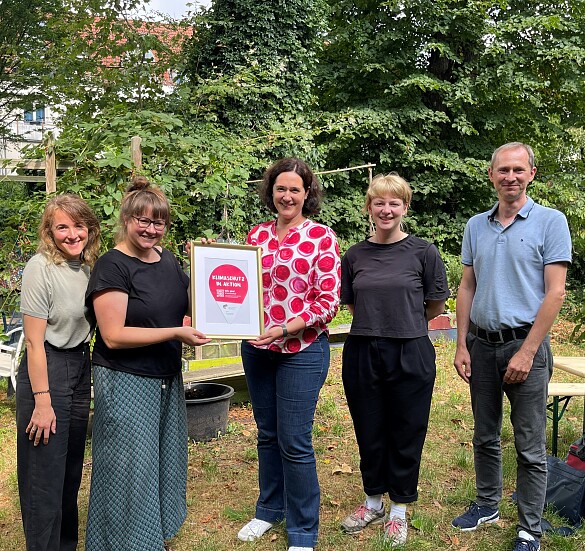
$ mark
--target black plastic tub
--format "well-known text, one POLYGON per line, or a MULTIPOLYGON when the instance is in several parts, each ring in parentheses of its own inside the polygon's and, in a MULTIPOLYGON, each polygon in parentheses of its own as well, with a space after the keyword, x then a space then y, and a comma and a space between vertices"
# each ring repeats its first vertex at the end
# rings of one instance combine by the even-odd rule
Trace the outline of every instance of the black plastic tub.
POLYGON ((234 393, 234 389, 230 386, 217 383, 193 383, 185 385, 185 395, 187 410, 187 425, 189 438, 195 441, 207 441, 221 434, 226 434, 230 401, 234 393))

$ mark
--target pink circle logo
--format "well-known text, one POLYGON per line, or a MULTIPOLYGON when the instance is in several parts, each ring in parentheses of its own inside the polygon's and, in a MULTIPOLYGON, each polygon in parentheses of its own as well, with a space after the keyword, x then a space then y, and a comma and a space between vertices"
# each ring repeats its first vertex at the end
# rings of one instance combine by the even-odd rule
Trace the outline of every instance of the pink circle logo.
POLYGON ((244 300, 248 292, 248 281, 246 275, 238 267, 228 264, 224 264, 215 268, 211 273, 209 279, 209 288, 214 299, 219 302, 241 304, 244 300))

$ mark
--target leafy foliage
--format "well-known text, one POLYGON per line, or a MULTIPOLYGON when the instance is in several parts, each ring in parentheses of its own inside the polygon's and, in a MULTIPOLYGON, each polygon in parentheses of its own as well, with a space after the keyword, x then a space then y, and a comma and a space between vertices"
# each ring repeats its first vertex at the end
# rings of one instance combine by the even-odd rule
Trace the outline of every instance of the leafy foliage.
MULTIPOLYGON (((489 208, 496 198, 485 174, 493 148, 510 140, 531 143, 537 155, 538 175, 529 192, 535 199, 564 211, 570 223, 575 252, 570 281, 576 289, 582 286, 585 260, 584 131, 585 0, 540 1, 494 0, 217 0, 190 20, 170 25, 164 40, 152 22, 139 26, 124 15, 141 0, 97 2, 93 0, 30 0, 37 9, 42 2, 48 14, 41 36, 26 35, 21 41, 0 23, 3 53, 9 45, 16 52, 44 50, 35 65, 19 56, 19 70, 1 74, 0 82, 32 75, 42 77, 38 90, 64 109, 57 156, 74 161, 76 168, 60 177, 57 191, 76 191, 88 199, 104 222, 106 246, 110 245, 119 201, 130 176, 137 171, 130 159, 129 142, 133 134, 142 138, 143 160, 141 172, 163 187, 172 201, 174 218, 167 244, 179 253, 184 239, 206 234, 241 240, 252 225, 266 218, 253 190, 265 167, 279 157, 297 154, 318 170, 376 163, 376 172, 396 171, 412 183, 414 195, 407 222, 409 231, 436 242, 450 268, 450 287, 455 291, 459 275, 458 255, 464 224, 471 215, 489 208), (170 71, 183 75, 173 94, 165 93, 164 82, 170 71), (77 17, 68 17, 65 8, 75 10, 77 17), (191 38, 187 27, 196 26, 191 38)), ((319 219, 335 228, 343 250, 368 235, 368 221, 361 208, 368 179, 365 170, 322 175, 326 198, 319 219)), ((16 187, 2 215, 14 225, 1 229, 2 244, 31 242, 41 202, 29 189, 16 187), (25 220, 26 231, 14 230, 25 220)), ((23 9, 20 2, 1 0, 3 6, 23 9)), ((6 186, 0 192, 8 198, 12 192, 6 186)))
POLYGON ((215 0, 207 18, 202 20, 187 52, 186 74, 194 85, 204 87, 197 94, 204 93, 213 105, 213 111, 220 121, 236 130, 244 128, 259 131, 272 120, 283 121, 289 113, 305 113, 312 105, 311 86, 317 54, 320 46, 319 32, 323 27, 323 3, 319 0, 215 0))
MULTIPOLYGON (((435 241, 446 252, 457 254, 464 224, 471 215, 490 206, 494 199, 485 172, 493 148, 508 141, 526 141, 535 147, 543 180, 554 183, 555 194, 540 195, 542 189, 535 187, 530 193, 564 210, 569 204, 558 197, 579 195, 582 188, 581 146, 574 129, 582 126, 584 81, 581 77, 585 50, 583 40, 583 2, 579 0, 560 3, 464 1, 456 0, 395 2, 331 0, 330 30, 320 60, 316 91, 324 112, 320 117, 321 134, 317 138, 329 165, 338 166, 375 162, 380 172, 397 171, 411 182, 414 192, 410 230, 435 241)), ((582 232, 576 211, 583 212, 575 201, 573 212, 568 213, 574 235, 582 232)), ((578 256, 583 254, 580 236, 576 241, 578 256)), ((352 185, 364 188, 364 182, 354 180, 352 185)))

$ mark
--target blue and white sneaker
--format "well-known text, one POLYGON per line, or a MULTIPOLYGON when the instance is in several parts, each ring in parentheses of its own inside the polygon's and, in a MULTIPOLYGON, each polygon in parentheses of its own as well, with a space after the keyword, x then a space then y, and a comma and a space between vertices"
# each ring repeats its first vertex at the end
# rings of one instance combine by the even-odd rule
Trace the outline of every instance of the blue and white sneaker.
POLYGON ((526 539, 519 537, 517 537, 514 542, 514 546, 513 551, 540 551, 540 545, 539 541, 535 540, 526 539))
POLYGON ((480 506, 475 502, 471 502, 470 506, 467 511, 452 521, 452 526, 458 528, 462 531, 472 531, 477 529, 482 524, 486 524, 495 522, 499 520, 499 513, 498 509, 493 509, 484 506, 480 506))

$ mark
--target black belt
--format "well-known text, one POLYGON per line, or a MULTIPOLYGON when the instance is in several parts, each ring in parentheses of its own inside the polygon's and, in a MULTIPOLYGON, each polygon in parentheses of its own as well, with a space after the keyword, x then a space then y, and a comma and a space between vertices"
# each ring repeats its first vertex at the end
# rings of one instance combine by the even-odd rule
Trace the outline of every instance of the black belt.
POLYGON ((508 328, 495 331, 491 331, 485 330, 477 326, 472 322, 469 323, 469 332, 481 339, 493 344, 501 344, 520 339, 525 339, 532 327, 532 325, 527 325, 517 328, 508 328))

